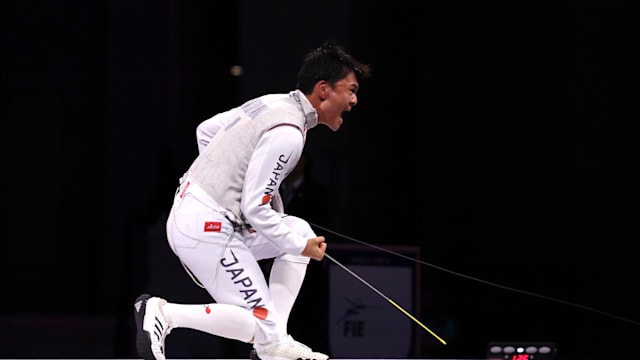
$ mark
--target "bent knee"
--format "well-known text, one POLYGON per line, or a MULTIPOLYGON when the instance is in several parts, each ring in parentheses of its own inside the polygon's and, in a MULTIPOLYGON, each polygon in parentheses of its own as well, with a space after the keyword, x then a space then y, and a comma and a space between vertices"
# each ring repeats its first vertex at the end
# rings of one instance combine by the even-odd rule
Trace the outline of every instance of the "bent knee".
POLYGON ((308 264, 309 264, 310 260, 310 257, 300 255, 286 254, 282 254, 274 259, 274 261, 286 261, 295 263, 308 264))
POLYGON ((293 230, 293 231, 302 236, 308 238, 316 237, 317 236, 313 230, 308 222, 300 218, 290 215, 288 215, 283 218, 284 223, 293 230))

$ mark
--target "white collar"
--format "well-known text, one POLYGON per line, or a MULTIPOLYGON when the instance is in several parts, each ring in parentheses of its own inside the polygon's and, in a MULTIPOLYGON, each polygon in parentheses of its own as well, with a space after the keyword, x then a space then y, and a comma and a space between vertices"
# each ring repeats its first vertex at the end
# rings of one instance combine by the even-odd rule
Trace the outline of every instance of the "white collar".
POLYGON ((291 97, 293 97, 300 107, 305 116, 306 124, 306 128, 308 129, 312 128, 316 126, 318 122, 318 117, 317 112, 302 91, 298 89, 289 93, 291 97))

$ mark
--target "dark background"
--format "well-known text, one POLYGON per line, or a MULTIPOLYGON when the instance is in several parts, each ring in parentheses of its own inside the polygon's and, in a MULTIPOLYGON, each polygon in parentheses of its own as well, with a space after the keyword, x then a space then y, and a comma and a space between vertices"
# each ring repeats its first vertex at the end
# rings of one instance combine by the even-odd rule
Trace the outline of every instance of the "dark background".
MULTIPOLYGON (((314 178, 330 191, 331 217, 323 226, 347 237, 326 232, 328 243, 350 243, 348 236, 371 244, 420 246, 422 319, 438 333, 439 318, 454 326, 444 347, 425 332, 417 358, 482 358, 489 341, 554 341, 561 359, 640 359, 640 282, 637 255, 639 70, 637 12, 623 2, 598 1, 474 3, 438 1, 416 2, 323 1, 319 2, 200 1, 71 1, 57 1, 6 1, 1 4, 1 64, 3 143, 8 145, 4 172, 5 204, 0 321, 0 358, 134 358, 132 304, 138 293, 149 291, 176 301, 209 302, 207 294, 192 284, 165 244, 163 225, 177 181, 197 152, 194 127, 202 120, 258 94, 291 91, 302 55, 329 37, 345 44, 357 58, 373 65, 374 77, 361 83, 360 102, 337 134, 320 127, 309 132, 308 147, 314 159, 314 178), (242 77, 230 76, 229 68, 239 63, 244 69, 242 77)), ((245 345, 178 330, 166 341, 172 357, 247 358, 245 345)), ((315 263, 291 321, 303 322, 305 308, 323 308, 308 292, 322 280, 322 264, 315 263)), ((322 342, 324 327, 305 326, 299 338, 317 348, 322 342)))

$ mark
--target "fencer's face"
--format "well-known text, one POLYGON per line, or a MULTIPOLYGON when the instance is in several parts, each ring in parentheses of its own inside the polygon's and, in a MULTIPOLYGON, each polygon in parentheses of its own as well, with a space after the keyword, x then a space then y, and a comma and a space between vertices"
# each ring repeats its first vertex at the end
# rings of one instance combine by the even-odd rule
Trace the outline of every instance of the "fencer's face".
POLYGON ((358 100, 356 94, 358 90, 359 86, 357 78, 352 71, 346 77, 340 80, 332 88, 328 83, 324 83, 319 86, 320 96, 322 100, 318 109, 318 123, 328 126, 332 131, 337 131, 343 123, 342 113, 349 111, 356 105, 358 100))

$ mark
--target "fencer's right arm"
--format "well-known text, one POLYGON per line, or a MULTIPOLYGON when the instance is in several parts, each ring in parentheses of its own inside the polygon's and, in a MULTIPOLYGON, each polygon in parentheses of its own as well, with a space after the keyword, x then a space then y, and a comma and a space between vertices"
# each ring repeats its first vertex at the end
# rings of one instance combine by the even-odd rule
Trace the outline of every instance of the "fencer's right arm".
POLYGON ((197 126, 196 131, 197 144, 199 153, 208 145, 211 140, 220 129, 222 122, 215 116, 202 122, 197 126))

